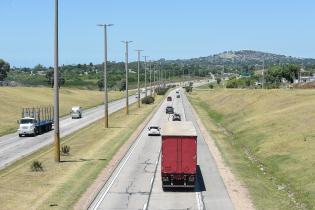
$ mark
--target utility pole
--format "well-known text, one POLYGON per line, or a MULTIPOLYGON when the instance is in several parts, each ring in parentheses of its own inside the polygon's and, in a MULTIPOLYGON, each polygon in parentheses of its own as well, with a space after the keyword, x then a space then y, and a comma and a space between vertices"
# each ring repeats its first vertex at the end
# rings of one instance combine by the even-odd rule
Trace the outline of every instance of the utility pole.
POLYGON ((151 62, 152 62, 150 59, 149 63, 149 67, 150 79, 150 96, 152 96, 152 79, 151 74, 152 76, 151 66, 151 62))
POLYGON ((159 70, 159 83, 160 87, 162 87, 162 83, 161 70, 161 66, 162 66, 160 61, 159 70))
POLYGON ((126 113, 128 116, 129 112, 129 103, 128 98, 129 100, 128 96, 129 98, 128 91, 128 70, 129 72, 128 67, 128 44, 132 42, 133 41, 122 41, 125 45, 126 50, 125 53, 125 63, 126 79, 125 77, 126 83, 126 113))
POLYGON ((147 72, 146 74, 147 68, 147 58, 150 56, 144 56, 145 60, 144 66, 145 72, 145 97, 147 97, 147 72))
POLYGON ((138 78, 138 86, 137 84, 138 92, 138 108, 140 108, 140 57, 141 57, 140 55, 142 50, 136 50, 138 54, 138 72, 137 70, 138 78))
POLYGON ((105 112, 105 119, 104 117, 105 123, 105 128, 108 128, 108 94, 107 77, 107 27, 109 26, 113 26, 113 24, 99 24, 98 26, 104 27, 104 88, 105 96, 104 100, 105 112))
POLYGON ((60 162, 60 139, 59 118, 59 81, 58 68, 59 64, 58 45, 58 0, 55 0, 55 15, 54 36, 54 138, 55 156, 55 160, 56 162, 60 162))
POLYGON ((156 66, 153 62, 153 79, 154 93, 154 98, 156 94, 156 90, 155 92, 156 88, 156 79, 155 75, 156 71, 155 73, 156 66))

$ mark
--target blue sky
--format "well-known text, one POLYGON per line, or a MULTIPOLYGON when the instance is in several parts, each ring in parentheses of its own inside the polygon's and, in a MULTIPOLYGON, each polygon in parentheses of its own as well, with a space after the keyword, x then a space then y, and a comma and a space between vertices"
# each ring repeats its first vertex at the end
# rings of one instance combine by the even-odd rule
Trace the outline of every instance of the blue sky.
MULTIPOLYGON (((145 55, 149 55, 153 59, 158 59, 162 57, 167 59, 186 58, 205 56, 228 50, 250 49, 301 57, 310 57, 315 58, 315 1, 310 0, 192 0, 63 0, 59 0, 60 16, 60 64, 95 63, 101 63, 103 59, 103 31, 95 25, 99 23, 112 23, 116 25, 109 29, 109 60, 120 61, 124 59, 124 45, 119 41, 124 40, 130 40, 134 41, 130 46, 130 59, 135 61, 136 57, 135 49, 143 49, 145 55)), ((0 0, 0 24, 1 28, 0 43, 0 56, 14 66, 33 66, 39 63, 49 66, 53 65, 53 12, 54 0, 0 0)))

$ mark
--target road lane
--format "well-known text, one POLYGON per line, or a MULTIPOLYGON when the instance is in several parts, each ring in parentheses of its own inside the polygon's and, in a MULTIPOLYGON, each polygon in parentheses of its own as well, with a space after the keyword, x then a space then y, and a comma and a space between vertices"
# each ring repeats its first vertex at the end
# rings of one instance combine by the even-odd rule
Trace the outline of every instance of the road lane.
MULTIPOLYGON (((154 136, 148 136, 148 130, 145 128, 135 142, 124 158, 120 163, 109 180, 100 192, 95 201, 91 206, 90 209, 143 209, 147 201, 151 187, 151 181, 155 173, 155 168, 159 157, 160 147, 160 137, 154 136)), ((163 113, 163 109, 165 109, 166 103, 165 100, 161 106, 147 125, 160 125, 160 121, 167 121, 168 116, 163 113)))

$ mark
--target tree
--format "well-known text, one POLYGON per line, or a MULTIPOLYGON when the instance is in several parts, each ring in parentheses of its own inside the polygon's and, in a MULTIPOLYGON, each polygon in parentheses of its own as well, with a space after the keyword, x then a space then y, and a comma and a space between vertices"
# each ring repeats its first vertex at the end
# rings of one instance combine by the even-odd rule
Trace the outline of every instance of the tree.
MULTIPOLYGON (((53 89, 54 83, 54 72, 53 70, 51 71, 47 71, 46 75, 45 76, 47 80, 47 82, 53 89)), ((58 85, 59 87, 65 84, 66 81, 65 78, 62 77, 60 73, 59 74, 59 81, 58 85)))
POLYGON ((39 64, 37 65, 33 68, 34 72, 36 72, 46 70, 46 69, 43 65, 39 64))
POLYGON ((125 91, 126 89, 126 81, 124 80, 122 80, 120 84, 120 86, 119 90, 121 91, 125 91))
POLYGON ((100 91, 103 90, 104 86, 104 80, 102 78, 98 80, 97 84, 100 91))
POLYGON ((217 84, 219 85, 221 82, 222 81, 221 78, 217 77, 216 80, 217 84))
POLYGON ((286 79, 288 82, 293 83, 296 78, 298 77, 299 71, 299 67, 296 65, 291 64, 284 66, 282 70, 282 77, 286 79))
POLYGON ((10 70, 10 64, 1 59, 0 60, 0 81, 3 81, 7 76, 7 74, 10 70))

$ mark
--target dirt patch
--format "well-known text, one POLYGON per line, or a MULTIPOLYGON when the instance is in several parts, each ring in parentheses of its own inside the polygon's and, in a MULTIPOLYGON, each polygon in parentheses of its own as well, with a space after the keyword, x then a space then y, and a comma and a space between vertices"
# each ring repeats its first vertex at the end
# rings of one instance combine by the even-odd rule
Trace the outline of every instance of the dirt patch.
POLYGON ((236 210, 254 210, 255 208, 250 198, 249 193, 246 187, 239 182, 229 168, 225 164, 222 157, 220 152, 217 147, 216 148, 215 142, 208 132, 193 107, 192 106, 192 111, 196 119, 196 121, 204 138, 215 161, 219 170, 221 176, 227 189, 227 190, 236 210))

